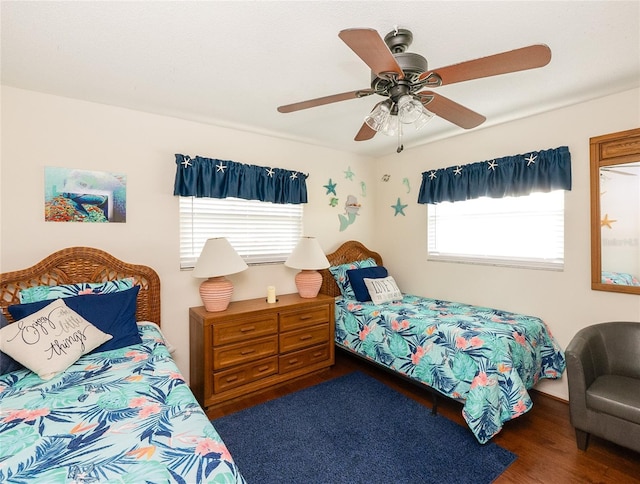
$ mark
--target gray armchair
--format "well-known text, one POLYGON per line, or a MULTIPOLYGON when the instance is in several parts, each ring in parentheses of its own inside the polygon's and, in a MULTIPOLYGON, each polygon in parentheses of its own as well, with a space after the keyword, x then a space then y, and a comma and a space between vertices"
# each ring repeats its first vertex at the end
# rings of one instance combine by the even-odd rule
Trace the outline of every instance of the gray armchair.
POLYGON ((620 445, 640 452, 640 322, 609 322, 594 325, 584 328, 575 335, 565 351, 567 368, 571 425, 575 428, 578 449, 586 450, 590 434, 592 434, 620 445))

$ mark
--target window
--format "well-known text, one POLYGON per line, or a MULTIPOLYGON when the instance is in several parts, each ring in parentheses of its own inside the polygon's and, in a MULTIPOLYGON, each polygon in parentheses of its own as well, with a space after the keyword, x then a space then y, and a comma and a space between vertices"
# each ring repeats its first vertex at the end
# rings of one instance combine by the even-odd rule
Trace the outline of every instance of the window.
POLYGON ((545 193, 533 193, 527 196, 498 198, 484 198, 455 202, 445 202, 428 205, 428 259, 521 267, 543 268, 561 270, 564 262, 564 190, 558 190, 545 193))
POLYGON ((180 269, 193 268, 206 240, 213 237, 226 237, 247 264, 283 262, 290 255, 302 234, 302 226, 303 204, 280 204, 234 198, 217 199, 212 198, 180 197, 180 269))

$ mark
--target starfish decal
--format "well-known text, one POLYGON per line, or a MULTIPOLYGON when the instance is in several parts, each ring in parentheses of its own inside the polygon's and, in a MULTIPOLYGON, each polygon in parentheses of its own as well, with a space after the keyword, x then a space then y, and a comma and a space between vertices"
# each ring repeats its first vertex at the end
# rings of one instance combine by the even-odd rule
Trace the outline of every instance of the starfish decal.
POLYGON ((220 163, 216 165, 216 172, 222 172, 224 175, 224 171, 227 167, 228 166, 221 164, 223 163, 220 163))
POLYGON ((327 195, 329 195, 331 192, 333 195, 337 195, 335 190, 337 183, 333 183, 331 177, 326 185, 323 185, 323 187, 327 189, 326 194, 327 195))
POLYGON ((184 157, 184 159, 181 163, 184 167, 185 168, 189 167, 187 166, 192 166, 192 164, 189 157, 184 157))
POLYGON ((398 198, 396 204, 391 206, 395 211, 394 216, 396 216, 399 214, 405 216, 404 209, 409 205, 404 204, 404 206, 401 202, 400 198, 398 198))
POLYGON ((344 172, 345 174, 345 178, 352 181, 353 180, 354 172, 352 172, 350 167, 348 167, 348 170, 344 172))
POLYGON ((488 162, 488 169, 494 171, 495 171, 495 169, 498 165, 496 161, 495 160, 491 160, 493 161, 488 162))
POLYGON ((611 219, 608 218, 608 214, 605 214, 604 218, 601 221, 601 227, 607 226, 609 229, 613 229, 612 228, 611 224, 617 222, 617 220, 611 219))
POLYGON ((530 154, 529 157, 525 158, 525 159, 527 162, 527 166, 530 166, 531 164, 535 164, 535 161, 537 157, 532 154, 530 154))
POLYGON ((437 176, 436 177, 436 173, 435 171, 431 171, 429 175, 429 179, 432 180, 436 178, 437 176))
POLYGON ((269 169, 266 169, 267 174, 269 177, 273 177, 274 171, 272 168, 267 168, 269 169))
POLYGON ((457 166, 454 170, 454 175, 460 175, 462 171, 462 167, 461 166, 457 166))
POLYGON ((297 179, 298 175, 297 172, 294 172, 290 175, 290 179, 293 180, 297 179))

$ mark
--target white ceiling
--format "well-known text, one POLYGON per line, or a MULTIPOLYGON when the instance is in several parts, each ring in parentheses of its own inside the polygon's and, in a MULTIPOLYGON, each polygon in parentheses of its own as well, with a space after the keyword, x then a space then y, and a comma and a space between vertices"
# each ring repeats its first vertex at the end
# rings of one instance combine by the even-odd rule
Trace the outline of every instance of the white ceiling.
MULTIPOLYGON (((383 37, 396 26, 413 31, 414 41, 408 50, 426 56, 431 69, 543 42, 553 50, 550 64, 542 68, 437 88, 437 92, 487 117, 487 121, 477 129, 640 86, 640 1, 215 1, 191 2, 144 1, 134 2, 105 1, 1 1, 1 76, 4 85, 272 135, 375 157, 395 152, 397 140, 378 134, 372 141, 353 141, 366 115, 381 98, 366 97, 287 114, 277 113, 276 106, 369 87, 370 70, 337 36, 345 28, 366 27, 376 29, 383 37)), ((405 149, 438 139, 463 133, 463 129, 437 118, 416 133, 411 126, 405 134, 405 149)))

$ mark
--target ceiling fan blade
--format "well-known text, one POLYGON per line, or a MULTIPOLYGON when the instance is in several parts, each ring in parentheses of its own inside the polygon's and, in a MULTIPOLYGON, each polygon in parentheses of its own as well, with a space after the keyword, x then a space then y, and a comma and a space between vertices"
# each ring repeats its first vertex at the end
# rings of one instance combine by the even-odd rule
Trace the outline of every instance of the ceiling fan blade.
POLYGON ((426 72, 419 76, 419 80, 423 80, 431 76, 437 76, 442 80, 438 85, 445 85, 475 79, 542 67, 548 64, 551 59, 551 50, 547 45, 537 44, 526 47, 456 64, 426 72))
POLYGON ((404 73, 386 44, 375 29, 363 29, 359 28, 357 29, 349 29, 343 30, 339 33, 339 37, 369 66, 371 70, 379 76, 386 74, 395 74, 399 80, 404 78, 404 73))
POLYGON ((465 129, 470 129, 478 126, 486 120, 484 116, 473 111, 443 96, 430 91, 421 91, 418 95, 426 109, 431 112, 444 119, 465 129))
POLYGON ((342 101, 352 99, 364 97, 368 96, 374 93, 374 91, 370 89, 363 89, 318 98, 291 104, 278 107, 277 110, 282 113, 288 113, 310 108, 323 105, 342 101))
POLYGON ((355 141, 363 141, 372 139, 375 135, 376 131, 370 127, 366 123, 363 123, 363 124, 358 132, 354 138, 355 141))

